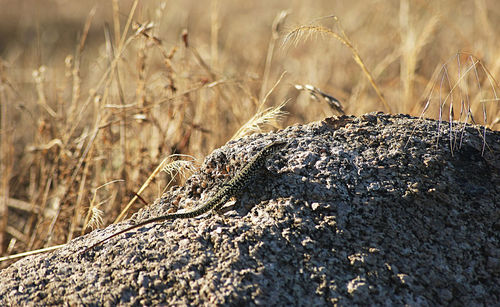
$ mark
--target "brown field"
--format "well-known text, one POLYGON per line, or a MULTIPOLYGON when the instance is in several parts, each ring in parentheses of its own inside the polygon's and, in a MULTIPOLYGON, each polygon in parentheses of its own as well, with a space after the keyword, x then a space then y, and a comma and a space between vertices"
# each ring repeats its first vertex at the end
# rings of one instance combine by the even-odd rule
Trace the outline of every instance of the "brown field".
POLYGON ((43 0, 15 1, 1 0, 0 23, 0 185, 0 256, 62 244, 91 230, 89 225, 102 227, 114 222, 122 211, 128 216, 144 205, 139 199, 128 210, 127 205, 137 192, 149 204, 173 184, 182 184, 180 174, 154 171, 171 154, 192 155, 199 163, 214 149, 224 144, 237 134, 314 121, 339 113, 331 108, 319 93, 316 100, 294 86, 310 84, 341 101, 346 114, 359 115, 373 110, 481 124, 497 131, 500 127, 499 74, 500 68, 500 7, 496 0, 392 1, 231 1, 227 0, 155 1, 87 1, 43 0), (277 109, 265 114, 258 113, 279 105, 286 114, 279 116, 277 109), (252 130, 244 125, 257 113, 252 130))

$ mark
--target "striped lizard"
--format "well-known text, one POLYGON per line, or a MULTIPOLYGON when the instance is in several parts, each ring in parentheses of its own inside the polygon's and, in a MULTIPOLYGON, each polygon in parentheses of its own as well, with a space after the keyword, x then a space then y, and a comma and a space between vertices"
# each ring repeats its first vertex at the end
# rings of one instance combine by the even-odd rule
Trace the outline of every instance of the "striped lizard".
POLYGON ((259 169, 265 167, 266 162, 272 155, 288 145, 288 143, 284 141, 275 141, 266 146, 234 177, 227 182, 223 184, 219 191, 209 200, 204 204, 186 212, 168 214, 152 218, 144 221, 113 234, 96 243, 82 251, 83 254, 90 250, 108 240, 114 237, 147 224, 168 220, 191 218, 201 215, 211 210, 219 212, 221 208, 230 198, 235 196, 241 192, 243 188, 249 185, 255 178, 259 169))

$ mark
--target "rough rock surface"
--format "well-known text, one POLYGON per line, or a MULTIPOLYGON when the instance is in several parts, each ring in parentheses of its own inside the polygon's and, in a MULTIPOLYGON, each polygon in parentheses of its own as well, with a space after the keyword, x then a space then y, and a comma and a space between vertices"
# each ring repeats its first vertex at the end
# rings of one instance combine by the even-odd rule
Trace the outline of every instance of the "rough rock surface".
POLYGON ((112 239, 83 255, 79 253, 83 248, 133 223, 128 221, 93 232, 52 253, 26 257, 0 272, 0 305, 45 305, 66 303, 70 305, 219 305, 312 306, 328 304, 351 305, 496 305, 500 299, 500 134, 477 126, 454 124, 452 134, 449 123, 418 119, 402 115, 391 116, 378 113, 355 117, 330 118, 321 122, 291 127, 277 132, 252 136, 233 142, 215 151, 185 185, 166 194, 153 205, 132 216, 135 221, 166 213, 175 202, 182 208, 190 207, 206 200, 228 176, 223 174, 228 164, 231 176, 265 144, 272 140, 287 139, 292 144, 270 160, 258 180, 244 191, 233 207, 230 202, 225 217, 210 214, 196 218, 148 225, 112 239))

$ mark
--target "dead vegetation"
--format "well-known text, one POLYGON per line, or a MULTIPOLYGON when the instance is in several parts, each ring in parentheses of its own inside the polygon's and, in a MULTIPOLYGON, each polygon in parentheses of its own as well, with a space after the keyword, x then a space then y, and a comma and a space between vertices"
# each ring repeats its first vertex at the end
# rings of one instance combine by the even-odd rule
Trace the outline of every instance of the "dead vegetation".
POLYGON ((500 113, 497 76, 500 70, 499 40, 500 12, 493 0, 466 1, 450 0, 433 3, 407 1, 367 3, 363 1, 333 4, 329 1, 290 3, 286 1, 244 3, 214 0, 198 2, 124 1, 110 0, 91 6, 50 1, 43 7, 36 1, 23 1, 24 8, 13 4, 9 11, 16 18, 3 18, 2 28, 11 31, 1 43, 0 58, 0 148, 0 255, 7 255, 62 244, 97 227, 102 227, 124 218, 143 204, 139 199, 151 202, 172 185, 182 183, 181 170, 190 170, 215 148, 233 138, 265 128, 321 119, 336 113, 327 103, 319 103, 295 88, 295 84, 309 84, 322 98, 342 101, 342 112, 356 115, 379 110, 481 124, 497 130, 500 126, 500 113), (58 24, 58 8, 71 11, 58 24), (179 162, 188 154, 190 162, 179 162), (83 6, 87 15, 80 15, 83 6), (165 167, 171 171, 161 173, 165 167))

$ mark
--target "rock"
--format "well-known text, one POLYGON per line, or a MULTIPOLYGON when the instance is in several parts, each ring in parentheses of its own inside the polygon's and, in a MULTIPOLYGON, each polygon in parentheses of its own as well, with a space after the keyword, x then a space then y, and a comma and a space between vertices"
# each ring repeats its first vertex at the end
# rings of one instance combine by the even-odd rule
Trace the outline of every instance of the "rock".
POLYGON ((270 160, 258 180, 243 191, 235 207, 222 217, 210 214, 196 218, 148 225, 112 239, 83 255, 79 253, 86 247, 131 224, 124 222, 76 239, 54 253, 26 257, 0 272, 0 305, 197 305, 318 305, 329 304, 352 305, 496 305, 500 300, 500 231, 500 133, 480 127, 456 123, 451 134, 447 123, 439 126, 437 121, 419 119, 407 116, 372 113, 358 118, 348 116, 329 118, 319 122, 291 127, 272 133, 254 135, 229 143, 209 156, 202 167, 185 185, 166 194, 151 206, 135 214, 132 219, 140 220, 166 213, 176 199, 180 208, 201 203, 211 196, 224 179, 218 170, 225 169, 229 160, 238 163, 229 167, 231 176, 265 144, 278 139, 288 139, 291 145, 270 160), (200 195, 200 183, 206 185, 200 195))

